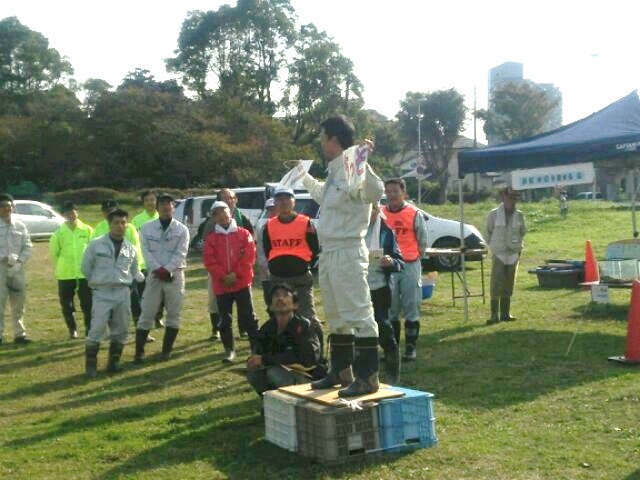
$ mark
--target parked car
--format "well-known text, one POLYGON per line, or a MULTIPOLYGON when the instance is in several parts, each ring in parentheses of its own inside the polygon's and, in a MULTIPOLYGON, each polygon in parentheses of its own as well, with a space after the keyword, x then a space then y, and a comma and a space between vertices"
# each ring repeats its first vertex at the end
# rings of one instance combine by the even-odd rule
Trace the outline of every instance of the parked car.
MULTIPOLYGON (((575 197, 576 200, 593 200, 593 192, 589 191, 585 192, 579 192, 575 197)), ((597 192, 596 195, 596 199, 602 199, 602 195, 601 192, 597 192)))
MULTIPOLYGON (((201 224, 206 220, 211 206, 217 199, 217 190, 210 195, 190 197, 176 201, 176 206, 174 214, 174 218, 183 223, 188 227, 193 248, 201 248, 202 240, 198 236, 198 230, 201 224)), ((243 214, 249 219, 252 225, 255 225, 263 209, 265 200, 265 187, 247 187, 245 188, 237 188, 231 189, 236 193, 238 200, 238 207, 243 214)))
MULTIPOLYGON (((437 217, 423 210, 419 209, 426 222, 428 234, 428 248, 455 248, 460 246, 459 236, 460 232, 460 222, 437 217)), ((425 256, 422 260, 423 269, 430 271, 447 271, 458 269, 460 264, 460 256, 454 256, 450 257, 442 256, 431 258, 425 256)), ((308 193, 296 193, 296 211, 306 214, 316 223, 321 213, 319 205, 314 201, 308 193)), ((486 247, 486 242, 477 228, 469 224, 464 224, 465 247, 469 249, 479 249, 486 247)), ((257 228, 263 228, 266 222, 266 211, 263 211, 258 219, 257 228)), ((480 260, 480 255, 467 256, 467 260, 480 260)), ((386 205, 386 197, 382 197, 381 203, 386 205)))
POLYGON ((14 204, 15 210, 14 217, 25 224, 29 232, 32 239, 45 239, 50 237, 58 228, 66 220, 50 206, 44 203, 30 200, 15 200, 14 204))

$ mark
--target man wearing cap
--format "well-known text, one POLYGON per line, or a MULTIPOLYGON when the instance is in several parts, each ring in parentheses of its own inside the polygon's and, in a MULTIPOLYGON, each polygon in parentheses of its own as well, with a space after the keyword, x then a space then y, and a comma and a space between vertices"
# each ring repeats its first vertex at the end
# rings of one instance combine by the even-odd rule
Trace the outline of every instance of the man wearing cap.
POLYGON ((256 345, 256 351, 247 361, 247 379, 256 392, 261 395, 266 391, 289 385, 307 383, 314 378, 321 378, 326 372, 321 362, 321 348, 319 339, 309 320, 297 314, 298 299, 294 290, 286 284, 276 284, 273 289, 270 309, 273 315, 259 330, 256 345))
POLYGON ((81 269, 93 291, 92 310, 92 320, 85 347, 85 362, 86 374, 90 379, 97 376, 97 357, 101 341, 108 326, 110 331, 110 342, 107 371, 113 373, 121 371, 119 363, 128 334, 128 323, 130 311, 130 289, 134 281, 142 281, 143 277, 138 268, 137 250, 126 238, 125 234, 127 226, 128 212, 117 208, 110 211, 107 217, 110 232, 100 236, 91 242, 84 252, 81 269))
POLYGON ((230 210, 232 217, 238 226, 246 229, 253 235, 254 231, 250 221, 240 210, 237 206, 238 202, 237 196, 235 192, 228 188, 223 188, 218 192, 217 199, 226 203, 230 210))
POLYGON ((185 292, 185 277, 184 270, 187 264, 187 256, 189 244, 189 232, 185 225, 173 219, 175 207, 174 199, 170 194, 158 194, 157 203, 159 218, 143 225, 141 229, 142 249, 149 274, 142 300, 142 313, 138 322, 136 332, 136 349, 134 361, 140 364, 144 359, 144 346, 160 306, 163 301, 166 308, 166 326, 163 342, 161 360, 169 360, 174 342, 179 332, 181 321, 181 313, 185 292))
POLYGON ((422 253, 427 247, 427 228, 424 218, 415 206, 405 201, 406 195, 406 184, 404 179, 396 178, 385 181, 385 192, 389 203, 382 208, 386 224, 394 230, 402 255, 405 261, 405 268, 391 276, 392 299, 389 318, 394 330, 395 340, 399 344, 400 338, 400 314, 404 311, 405 323, 405 352, 403 359, 407 361, 412 361, 416 359, 416 348, 420 326, 420 307, 422 300, 421 284, 422 278, 422 269, 421 265, 422 253))
POLYGON ((11 308, 13 324, 14 342, 18 344, 26 344, 32 342, 27 337, 24 321, 24 317, 26 294, 26 278, 24 266, 31 256, 32 250, 32 245, 28 231, 24 224, 16 219, 12 219, 12 213, 14 205, 13 197, 5 193, 0 193, 0 346, 3 342, 4 326, 4 311, 8 298, 11 308))
POLYGON ((524 217, 521 211, 516 209, 518 193, 509 186, 500 190, 501 204, 489 213, 487 220, 487 239, 492 255, 492 264, 490 288, 491 302, 491 316, 486 324, 494 324, 500 321, 512 321, 516 318, 510 315, 510 306, 518 263, 523 247, 523 238, 526 232, 524 217))
POLYGON ((379 387, 378 329, 375 320, 367 281, 368 253, 364 240, 369 223, 372 203, 378 202, 383 192, 383 183, 367 163, 362 176, 364 182, 357 188, 351 189, 344 167, 343 152, 354 145, 354 127, 346 117, 339 116, 325 120, 321 125, 321 147, 328 164, 328 176, 325 183, 319 182, 307 173, 302 182, 321 209, 317 230, 322 251, 319 262, 319 281, 323 299, 323 304, 330 330, 331 358, 331 368, 327 377, 311 384, 314 389, 332 388, 337 384, 347 387, 338 392, 342 398, 376 392, 379 387), (356 378, 353 382, 352 364, 356 378))
MULTIPOLYGON (((309 217, 295 211, 295 198, 294 191, 289 188, 278 188, 274 194, 277 215, 269 219, 265 227, 262 241, 265 254, 267 258, 270 275, 273 283, 285 283, 292 287, 298 296, 298 314, 310 320, 318 335, 322 339, 322 330, 315 311, 313 292, 313 277, 310 267, 312 261, 319 253, 319 245, 316 231, 309 217)), ((266 305, 272 305, 269 297, 266 305)))
MULTIPOLYGON (((255 232, 256 250, 257 259, 256 263, 258 270, 258 277, 261 282, 263 293, 264 302, 268 309, 270 304, 269 300, 272 287, 272 283, 270 276, 267 256, 266 258, 263 242, 264 231, 266 227, 266 222, 261 228, 257 227, 255 232)), ((266 200, 265 205, 266 214, 265 216, 267 221, 276 215, 275 201, 273 197, 266 200)))
MULTIPOLYGON (((109 212, 119 207, 119 203, 114 199, 110 199, 102 202, 101 209, 104 219, 95 225, 91 240, 108 233, 110 229, 107 219, 109 212)), ((138 254, 137 256, 139 264, 139 268, 142 272, 145 268, 144 260, 141 248, 140 237, 136 227, 131 223, 127 222, 126 228, 125 237, 136 249, 138 254)), ((138 291, 138 287, 134 285, 131 292, 131 314, 135 325, 141 313, 140 298, 138 291)), ((151 337, 149 341, 156 340, 151 337)))
POLYGON ((203 262, 210 274, 213 282, 213 290, 216 295, 220 319, 219 327, 222 341, 226 352, 225 363, 232 363, 236 358, 231 323, 232 304, 236 302, 239 324, 248 334, 253 352, 257 333, 257 321, 254 314, 251 288, 253 276, 253 266, 256 256, 256 250, 252 235, 248 230, 237 225, 236 220, 232 218, 230 210, 226 203, 221 201, 216 201, 212 207, 212 213, 215 224, 215 230, 207 237, 203 252, 203 262))
POLYGON ((67 220, 54 232, 49 241, 50 254, 55 266, 55 274, 58 284, 58 293, 64 319, 68 329, 70 338, 74 339, 78 338, 77 327, 75 313, 74 297, 77 293, 84 318, 85 336, 87 336, 90 329, 92 304, 91 292, 84 274, 81 269, 82 257, 90 241, 93 231, 91 227, 80 220, 76 204, 67 201, 61 208, 60 212, 67 220))

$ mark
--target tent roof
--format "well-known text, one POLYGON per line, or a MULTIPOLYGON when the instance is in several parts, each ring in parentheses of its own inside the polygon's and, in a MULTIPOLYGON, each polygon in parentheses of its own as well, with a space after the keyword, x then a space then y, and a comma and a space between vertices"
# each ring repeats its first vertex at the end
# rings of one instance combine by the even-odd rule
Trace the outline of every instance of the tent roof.
POLYGON ((603 109, 583 119, 549 132, 522 140, 482 149, 465 150, 458 155, 460 179, 469 173, 497 172, 510 170, 585 162, 612 157, 622 157, 636 154, 640 146, 640 102, 637 91, 633 92, 603 109))

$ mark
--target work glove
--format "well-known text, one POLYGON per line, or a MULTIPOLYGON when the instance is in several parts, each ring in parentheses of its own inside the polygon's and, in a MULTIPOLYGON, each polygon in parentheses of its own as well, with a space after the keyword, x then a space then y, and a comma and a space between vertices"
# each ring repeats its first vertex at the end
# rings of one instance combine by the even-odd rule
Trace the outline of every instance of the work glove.
POLYGON ((160 281, 167 282, 171 281, 171 274, 168 270, 163 267, 159 267, 159 268, 153 271, 154 276, 160 280, 160 281))

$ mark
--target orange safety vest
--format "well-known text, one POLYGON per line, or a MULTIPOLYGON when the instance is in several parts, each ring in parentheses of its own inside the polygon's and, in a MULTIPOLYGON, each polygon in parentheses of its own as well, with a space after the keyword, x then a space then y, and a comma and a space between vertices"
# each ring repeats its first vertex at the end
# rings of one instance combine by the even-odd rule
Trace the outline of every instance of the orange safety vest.
POLYGON ((420 254, 418 240, 414 230, 415 217, 418 212, 417 208, 410 204, 405 204, 399 211, 395 212, 390 211, 387 205, 382 208, 385 218, 385 223, 395 232, 399 247, 403 257, 406 262, 413 262, 420 258, 420 254))
POLYGON ((306 239, 307 229, 310 218, 303 214, 297 214, 295 218, 289 223, 282 223, 276 215, 269 219, 266 226, 271 246, 268 259, 270 261, 280 256, 293 256, 301 258, 307 262, 311 261, 313 254, 309 245, 306 239))

